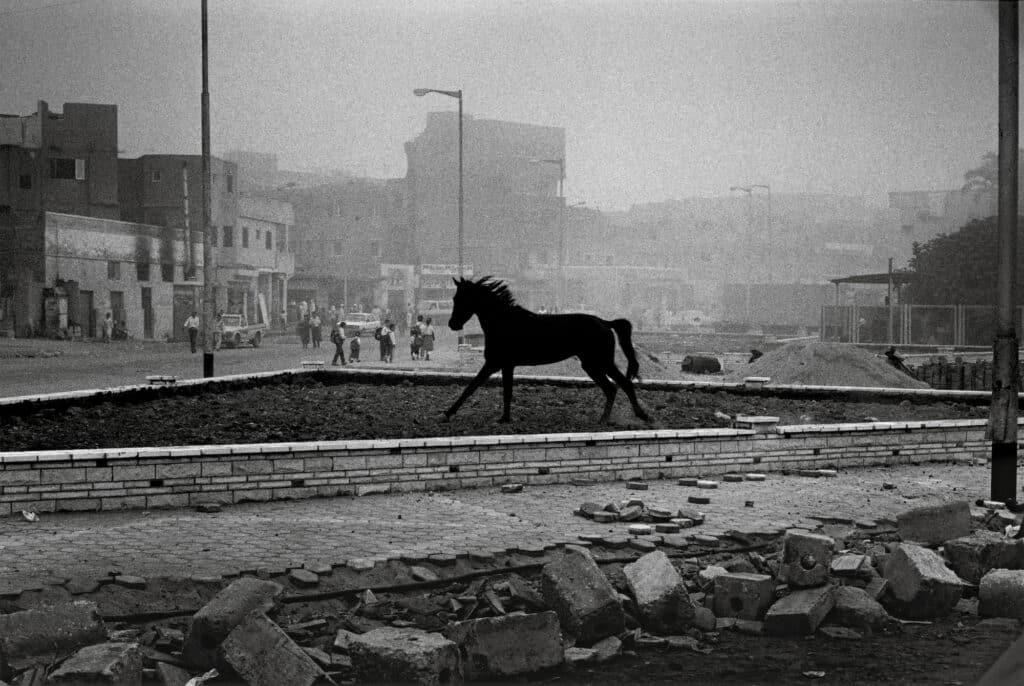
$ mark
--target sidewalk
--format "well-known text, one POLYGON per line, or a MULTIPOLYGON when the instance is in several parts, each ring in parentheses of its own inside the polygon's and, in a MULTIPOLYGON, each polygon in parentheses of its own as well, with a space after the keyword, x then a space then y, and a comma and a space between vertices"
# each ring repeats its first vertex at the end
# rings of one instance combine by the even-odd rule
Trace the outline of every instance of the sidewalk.
POLYGON ((987 466, 926 464, 918 466, 850 470, 828 479, 769 474, 765 482, 720 483, 717 491, 683 487, 670 480, 650 482, 648 491, 628 490, 623 482, 582 485, 532 486, 517 494, 503 494, 493 488, 433 494, 420 493, 245 504, 225 507, 221 513, 204 514, 191 510, 136 511, 78 514, 42 514, 34 524, 16 516, 0 520, 0 595, 41 586, 54 577, 107 577, 112 570, 150 578, 226 575, 262 568, 277 572, 315 562, 337 565, 357 559, 422 558, 435 553, 460 554, 478 550, 503 551, 520 547, 546 546, 576 540, 581 533, 627 535, 627 523, 600 524, 571 515, 583 501, 610 502, 636 497, 655 507, 699 509, 707 514, 706 524, 683 533, 780 532, 789 527, 817 527, 820 517, 833 521, 883 523, 905 509, 947 501, 988 497, 990 472, 987 466), (687 505, 689 495, 711 496, 709 505, 687 505), (883 491, 883 483, 896 485, 883 491))

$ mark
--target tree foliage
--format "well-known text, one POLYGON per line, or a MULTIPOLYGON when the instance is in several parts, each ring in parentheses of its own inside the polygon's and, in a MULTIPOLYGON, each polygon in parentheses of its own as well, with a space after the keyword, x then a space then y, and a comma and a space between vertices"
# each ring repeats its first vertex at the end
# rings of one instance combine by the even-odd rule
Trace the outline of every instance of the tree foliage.
MULTIPOLYGON (((937 305, 963 304, 976 305, 995 305, 998 249, 997 221, 995 217, 971 221, 955 233, 940 235, 924 243, 915 243, 909 267, 915 276, 906 293, 907 301, 914 304, 937 305)), ((1018 291, 1017 304, 1024 304, 1022 293, 1024 285, 1024 262, 1018 249, 1017 272, 1018 291)), ((1024 234, 1018 227, 1018 248, 1024 246, 1024 234)), ((1024 219, 1017 226, 1024 226, 1024 219)))

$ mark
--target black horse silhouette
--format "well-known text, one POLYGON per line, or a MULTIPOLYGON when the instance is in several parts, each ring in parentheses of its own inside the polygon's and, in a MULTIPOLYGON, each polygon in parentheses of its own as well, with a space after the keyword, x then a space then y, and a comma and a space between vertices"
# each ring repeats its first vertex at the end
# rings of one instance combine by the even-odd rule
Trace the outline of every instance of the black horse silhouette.
POLYGON ((518 305, 504 282, 486 276, 477 280, 455 279, 456 290, 449 328, 458 332, 475 313, 485 335, 484 365, 460 396, 443 415, 447 421, 483 382, 499 370, 502 374, 504 407, 500 422, 511 421, 510 411, 514 367, 521 365, 540 365, 558 362, 573 356, 578 357, 584 370, 606 394, 606 403, 600 422, 608 422, 617 391, 616 384, 624 389, 636 415, 644 421, 651 421, 638 402, 631 379, 638 378, 639 365, 631 341, 632 324, 624 318, 609 321, 587 314, 537 314, 518 305), (614 350, 616 333, 627 361, 627 371, 624 375, 615 365, 614 350))

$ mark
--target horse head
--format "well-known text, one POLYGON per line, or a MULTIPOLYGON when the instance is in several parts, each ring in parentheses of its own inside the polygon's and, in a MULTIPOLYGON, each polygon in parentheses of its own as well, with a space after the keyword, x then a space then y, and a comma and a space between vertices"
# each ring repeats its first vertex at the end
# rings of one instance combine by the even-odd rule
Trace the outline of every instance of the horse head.
POLYGON ((454 331, 460 331, 468 321, 475 313, 475 304, 474 299, 469 291, 473 282, 464 278, 452 279, 456 285, 456 292, 453 298, 453 310, 450 316, 448 324, 449 328, 454 331))

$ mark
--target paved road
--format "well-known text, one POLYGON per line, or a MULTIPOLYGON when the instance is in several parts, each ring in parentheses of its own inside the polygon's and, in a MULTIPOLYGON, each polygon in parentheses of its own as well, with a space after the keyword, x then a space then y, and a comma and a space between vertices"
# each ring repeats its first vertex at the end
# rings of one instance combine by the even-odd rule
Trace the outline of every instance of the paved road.
MULTIPOLYGON (((434 494, 404 494, 237 505, 211 515, 188 510, 138 511, 83 514, 43 514, 34 524, 17 517, 0 519, 0 589, 20 589, 51 576, 107 576, 112 569, 148 577, 231 574, 260 567, 282 571, 309 562, 343 563, 360 558, 379 558, 508 549, 576 540, 581 533, 626 534, 626 524, 601 525, 570 514, 583 501, 605 502, 639 496, 648 504, 685 508, 687 496, 699 493, 671 482, 652 482, 648 491, 627 490, 624 483, 536 486, 517 494, 502 494, 493 488, 434 494)), ((988 494, 988 467, 956 465, 926 465, 855 470, 827 479, 772 475, 764 482, 721 483, 718 490, 699 492, 712 498, 711 504, 699 508, 708 514, 705 525, 689 532, 779 531, 792 526, 816 526, 813 515, 857 519, 885 519, 911 507, 957 499, 974 499, 988 494), (897 485, 894 490, 882 490, 883 481, 897 485), (743 506, 750 499, 755 507, 743 506)))

